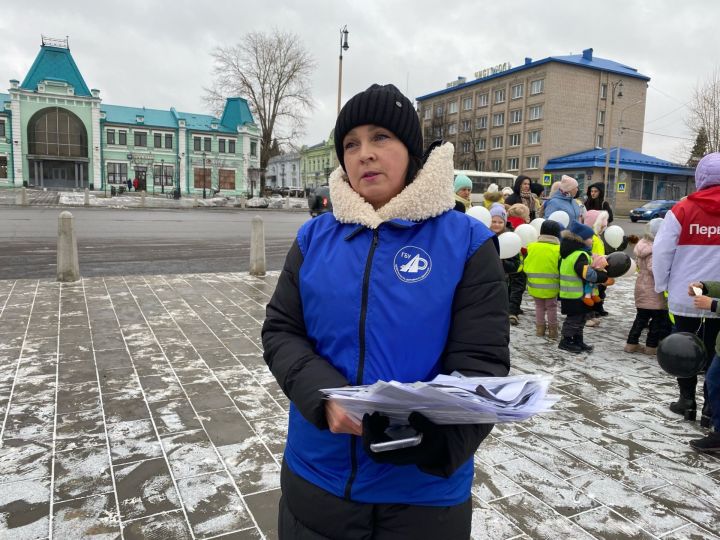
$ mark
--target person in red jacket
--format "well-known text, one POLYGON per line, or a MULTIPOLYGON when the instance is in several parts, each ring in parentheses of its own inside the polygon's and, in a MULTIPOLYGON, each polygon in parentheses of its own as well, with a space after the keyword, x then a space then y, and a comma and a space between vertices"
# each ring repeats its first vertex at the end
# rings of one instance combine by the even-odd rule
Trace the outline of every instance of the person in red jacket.
POLYGON ((138 191, 139 185, 139 179, 136 177, 133 181, 133 188, 136 190, 134 191, 138 191))

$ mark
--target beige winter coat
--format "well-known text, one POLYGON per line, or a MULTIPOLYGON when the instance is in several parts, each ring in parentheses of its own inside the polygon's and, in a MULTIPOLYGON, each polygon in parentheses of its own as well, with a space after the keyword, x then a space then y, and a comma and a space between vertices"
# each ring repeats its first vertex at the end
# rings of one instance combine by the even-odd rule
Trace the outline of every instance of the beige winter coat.
POLYGON ((652 241, 645 237, 639 241, 634 250, 638 271, 638 275, 635 287, 635 302, 636 308, 658 310, 663 310, 668 308, 663 294, 654 292, 655 284, 652 269, 652 241))

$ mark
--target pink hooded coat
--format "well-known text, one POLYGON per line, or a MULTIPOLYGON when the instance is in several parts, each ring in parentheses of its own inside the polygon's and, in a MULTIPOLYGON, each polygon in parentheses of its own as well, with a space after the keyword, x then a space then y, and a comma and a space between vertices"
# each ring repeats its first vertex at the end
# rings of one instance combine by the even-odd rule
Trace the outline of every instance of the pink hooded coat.
POLYGON ((642 238, 634 248, 634 255, 636 259, 638 274, 634 292, 636 308, 644 309, 661 310, 667 309, 667 305, 663 293, 655 293, 655 284, 652 269, 652 251, 653 245, 652 241, 646 238, 642 238))

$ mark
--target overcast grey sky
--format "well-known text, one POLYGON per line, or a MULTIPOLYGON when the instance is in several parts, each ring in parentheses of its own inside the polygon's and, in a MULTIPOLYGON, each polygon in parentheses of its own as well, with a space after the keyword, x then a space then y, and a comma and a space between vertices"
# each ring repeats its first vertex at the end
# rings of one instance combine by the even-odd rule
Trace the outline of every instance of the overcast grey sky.
POLYGON ((269 30, 274 27, 295 31, 318 63, 312 87, 316 105, 300 143, 315 144, 327 136, 333 126, 336 111, 339 37, 340 26, 348 24, 350 47, 344 58, 344 99, 376 82, 393 83, 412 98, 440 89, 461 74, 471 79, 476 70, 508 61, 518 66, 526 56, 538 59, 553 55, 577 54, 591 46, 595 56, 615 60, 634 67, 651 78, 647 105, 643 152, 666 159, 681 161, 692 136, 685 126, 686 106, 697 83, 705 79, 718 63, 720 4, 717 0, 610 0, 602 3, 573 0, 457 0, 453 2, 389 0, 226 1, 80 0, 60 4, 50 0, 4 3, 0 23, 3 44, 0 54, 0 91, 5 91, 11 78, 23 79, 39 49, 41 33, 53 37, 70 36, 70 49, 89 87, 98 88, 105 103, 206 112, 202 100, 203 88, 211 82, 210 50, 215 46, 235 43, 245 32, 269 30))

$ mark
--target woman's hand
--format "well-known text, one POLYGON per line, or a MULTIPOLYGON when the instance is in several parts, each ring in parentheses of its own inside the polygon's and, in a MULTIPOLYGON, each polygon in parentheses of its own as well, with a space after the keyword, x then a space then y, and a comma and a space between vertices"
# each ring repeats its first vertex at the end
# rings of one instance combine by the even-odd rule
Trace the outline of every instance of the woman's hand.
POLYGON ((699 309, 710 310, 712 305, 712 298, 708 296, 696 296, 694 299, 694 306, 699 309))
POLYGON ((694 289, 695 288, 699 288, 702 292, 703 288, 703 284, 700 282, 693 282, 688 285, 688 292, 689 296, 696 296, 694 289))
POLYGON ((325 403, 326 418, 328 423, 329 429, 332 433, 344 433, 353 435, 362 436, 362 424, 350 417, 342 406, 331 399, 325 403))

